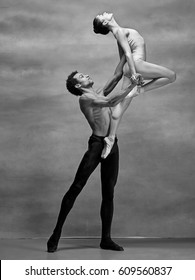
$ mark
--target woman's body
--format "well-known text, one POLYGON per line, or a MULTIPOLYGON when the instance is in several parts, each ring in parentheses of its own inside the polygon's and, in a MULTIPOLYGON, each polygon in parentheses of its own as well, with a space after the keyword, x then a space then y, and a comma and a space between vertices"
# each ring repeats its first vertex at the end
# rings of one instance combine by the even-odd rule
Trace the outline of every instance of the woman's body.
MULTIPOLYGON (((113 17, 113 14, 104 12, 103 14, 96 16, 93 22, 94 32, 106 35, 111 31, 117 41, 120 58, 125 54, 126 62, 124 68, 124 76, 122 88, 127 82, 128 76, 134 77, 137 73, 141 74, 144 80, 150 80, 137 89, 139 92, 143 93, 163 86, 170 83, 174 82, 176 78, 175 72, 165 67, 147 62, 146 59, 146 48, 145 43, 143 38, 137 31, 133 29, 120 27, 113 17)), ((109 137, 105 140, 105 144, 108 146, 112 145, 120 121, 124 112, 128 106, 128 102, 122 102, 126 104, 119 104, 114 108, 113 113, 113 122, 110 129, 110 133, 109 137)), ((107 149, 105 145, 105 150, 107 149)))

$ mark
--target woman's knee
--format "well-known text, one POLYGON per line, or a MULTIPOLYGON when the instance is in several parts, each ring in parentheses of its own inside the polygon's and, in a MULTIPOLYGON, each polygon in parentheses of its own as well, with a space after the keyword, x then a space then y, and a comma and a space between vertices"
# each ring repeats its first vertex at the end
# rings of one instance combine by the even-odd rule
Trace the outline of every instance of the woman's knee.
POLYGON ((176 79, 176 73, 173 71, 172 70, 169 77, 170 83, 173 83, 176 79))
POLYGON ((112 115, 112 119, 113 121, 117 121, 120 120, 121 116, 121 113, 116 113, 112 115))
POLYGON ((112 119, 115 120, 119 120, 121 118, 122 114, 122 108, 121 104, 118 104, 117 106, 113 108, 112 113, 112 119))

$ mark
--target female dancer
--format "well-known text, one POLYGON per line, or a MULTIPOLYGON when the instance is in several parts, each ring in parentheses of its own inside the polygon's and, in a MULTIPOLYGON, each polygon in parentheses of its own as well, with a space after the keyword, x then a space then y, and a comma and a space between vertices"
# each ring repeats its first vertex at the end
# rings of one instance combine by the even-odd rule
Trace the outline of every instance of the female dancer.
MULTIPOLYGON (((94 32, 105 35, 111 31, 117 41, 120 58, 124 55, 126 59, 126 63, 124 67, 124 74, 123 87, 124 87, 129 74, 133 80, 137 73, 141 74, 144 80, 150 80, 149 82, 145 83, 140 87, 138 89, 139 93, 143 93, 163 86, 168 84, 174 82, 176 78, 176 74, 171 70, 165 67, 151 63, 146 61, 146 48, 145 43, 143 37, 134 29, 120 27, 114 18, 112 13, 103 12, 105 13, 98 15, 94 18, 93 23, 94 32)), ((122 106, 119 103, 113 111, 113 122, 111 126, 110 131, 109 137, 105 138, 105 148, 101 157, 105 158, 111 149, 110 147, 114 141, 115 136, 117 128, 124 112, 128 106, 122 106)))

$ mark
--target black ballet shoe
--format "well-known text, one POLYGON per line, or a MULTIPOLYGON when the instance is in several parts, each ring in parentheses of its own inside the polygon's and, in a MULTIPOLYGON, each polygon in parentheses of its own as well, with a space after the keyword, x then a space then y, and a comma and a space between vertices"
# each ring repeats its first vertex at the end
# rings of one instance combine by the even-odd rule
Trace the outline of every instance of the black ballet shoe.
POLYGON ((100 248, 106 250, 122 251, 124 251, 124 248, 121 246, 120 246, 114 242, 110 239, 108 240, 102 240, 100 244, 100 248))
POLYGON ((54 234, 52 234, 47 243, 47 252, 52 253, 53 253, 57 250, 58 244, 60 237, 61 236, 57 236, 54 234))

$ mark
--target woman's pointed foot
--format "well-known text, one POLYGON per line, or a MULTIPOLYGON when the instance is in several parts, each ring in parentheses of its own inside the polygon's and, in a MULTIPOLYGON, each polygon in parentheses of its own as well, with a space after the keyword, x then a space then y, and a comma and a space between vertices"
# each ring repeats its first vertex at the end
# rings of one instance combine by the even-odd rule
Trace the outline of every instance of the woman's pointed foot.
POLYGON ((114 144, 114 142, 115 138, 111 137, 105 137, 104 140, 104 148, 101 155, 101 156, 104 160, 110 153, 114 144))

